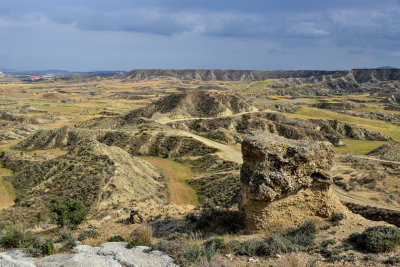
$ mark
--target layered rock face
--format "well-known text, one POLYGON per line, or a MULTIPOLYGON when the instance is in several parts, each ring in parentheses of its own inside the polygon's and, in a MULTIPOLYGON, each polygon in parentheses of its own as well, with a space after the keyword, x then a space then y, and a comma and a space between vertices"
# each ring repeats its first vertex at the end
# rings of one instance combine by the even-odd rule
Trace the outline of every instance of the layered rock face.
POLYGON ((241 193, 239 207, 246 215, 246 225, 249 230, 265 230, 283 227, 299 222, 307 218, 320 217, 329 217, 334 212, 346 210, 330 190, 331 181, 330 170, 333 164, 334 148, 329 142, 322 142, 306 140, 291 140, 275 135, 269 134, 255 136, 246 138, 242 144, 243 162, 241 173, 241 193))

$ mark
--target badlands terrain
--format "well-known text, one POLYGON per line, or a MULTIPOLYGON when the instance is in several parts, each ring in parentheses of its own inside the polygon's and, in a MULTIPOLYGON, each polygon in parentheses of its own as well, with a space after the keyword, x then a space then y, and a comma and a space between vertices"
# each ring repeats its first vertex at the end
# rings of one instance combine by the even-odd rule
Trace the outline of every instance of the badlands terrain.
POLYGON ((17 76, 0 74, 0 246, 0 262, 5 266, 73 266, 90 261, 103 266, 250 266, 380 266, 400 264, 400 210, 400 69, 359 69, 348 71, 259 71, 225 70, 136 70, 126 73, 103 75, 74 75, 61 77, 17 76), (57 215, 54 207, 73 202, 83 210, 85 219, 73 226, 54 220, 57 215), (371 248, 365 239, 373 232, 372 243, 383 245, 371 248))

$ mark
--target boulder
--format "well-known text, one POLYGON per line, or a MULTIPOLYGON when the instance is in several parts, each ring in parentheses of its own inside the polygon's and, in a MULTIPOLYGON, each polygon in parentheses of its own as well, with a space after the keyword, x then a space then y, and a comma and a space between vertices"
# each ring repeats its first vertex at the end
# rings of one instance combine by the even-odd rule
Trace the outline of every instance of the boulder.
POLYGON ((345 210, 343 206, 330 190, 332 182, 330 171, 333 164, 334 152, 333 146, 328 142, 305 140, 292 140, 271 134, 248 137, 242 142, 243 165, 241 171, 241 191, 239 205, 246 218, 246 226, 248 230, 263 230, 283 227, 297 223, 307 218, 324 217, 330 217, 332 213, 345 210))

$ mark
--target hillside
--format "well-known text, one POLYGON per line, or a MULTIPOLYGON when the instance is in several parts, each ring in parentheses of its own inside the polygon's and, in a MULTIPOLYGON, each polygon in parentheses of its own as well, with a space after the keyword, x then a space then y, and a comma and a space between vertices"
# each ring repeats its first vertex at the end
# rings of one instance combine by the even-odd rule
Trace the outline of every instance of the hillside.
POLYGON ((161 98, 161 99, 143 108, 138 109, 128 113, 124 116, 124 120, 128 122, 132 118, 143 117, 157 119, 177 119, 203 117, 218 117, 253 111, 257 110, 256 108, 247 103, 243 98, 234 94, 212 90, 200 90, 198 91, 190 91, 161 98))
POLYGON ((104 145, 92 139, 82 139, 73 146, 66 155, 48 160, 16 162, 8 158, 4 159, 4 165, 13 170, 12 182, 17 192, 17 205, 28 206, 34 208, 45 207, 50 203, 65 199, 81 199, 89 208, 105 208, 111 205, 131 201, 138 201, 146 198, 161 199, 163 195, 162 177, 155 167, 140 159, 132 156, 125 151, 117 147, 104 145))

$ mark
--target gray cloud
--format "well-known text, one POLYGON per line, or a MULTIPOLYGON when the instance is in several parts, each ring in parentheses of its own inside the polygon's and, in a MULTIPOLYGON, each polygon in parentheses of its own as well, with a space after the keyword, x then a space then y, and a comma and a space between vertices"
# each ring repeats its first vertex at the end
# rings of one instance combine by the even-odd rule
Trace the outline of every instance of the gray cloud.
MULTIPOLYGON (((340 53, 351 55, 354 63, 360 58, 367 58, 378 64, 380 58, 385 61, 391 57, 398 58, 400 43, 400 1, 394 0, 373 1, 369 0, 349 0, 323 1, 318 0, 298 1, 293 0, 269 1, 249 0, 245 1, 233 0, 203 0, 199 1, 177 0, 116 0, 112 1, 66 0, 43 0, 39 1, 23 0, 0 0, 0 32, 8 39, 3 39, 0 47, 3 51, 18 54, 17 48, 36 50, 30 54, 43 54, 48 62, 50 57, 46 51, 53 51, 60 47, 71 53, 77 53, 89 59, 84 52, 92 56, 93 51, 81 51, 80 47, 91 46, 103 53, 109 49, 120 49, 126 53, 129 45, 143 53, 152 49, 167 53, 173 51, 177 59, 187 64, 187 58, 192 58, 190 53, 198 53, 203 50, 212 57, 221 56, 220 60, 225 60, 238 51, 250 58, 256 59, 258 68, 263 66, 262 60, 276 61, 279 56, 288 58, 293 57, 309 53, 308 58, 313 59, 313 53, 331 54, 334 65, 339 65, 340 53), (188 51, 185 59, 179 58, 184 51, 188 51), (30 39, 25 43, 20 43, 25 39, 30 39)), ((9 55, 6 61, 12 61, 9 55)), ((161 53, 159 57, 167 57, 161 53)), ((315 58, 315 62, 322 60, 315 58)))

